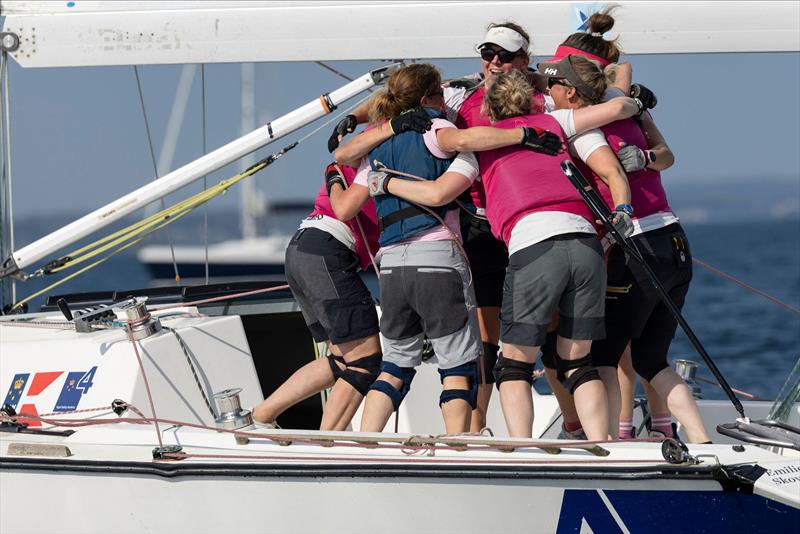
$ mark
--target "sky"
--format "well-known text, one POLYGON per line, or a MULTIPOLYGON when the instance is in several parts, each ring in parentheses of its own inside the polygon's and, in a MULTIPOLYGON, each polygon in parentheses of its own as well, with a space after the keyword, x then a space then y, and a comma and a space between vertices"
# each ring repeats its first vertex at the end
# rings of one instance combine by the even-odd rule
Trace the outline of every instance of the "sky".
MULTIPOLYGON (((56 213, 83 215, 153 180, 154 172, 133 67, 21 69, 13 60, 10 67, 13 197, 15 218, 56 213)), ((634 79, 653 89, 660 99, 653 116, 676 156, 676 165, 665 174, 665 183, 747 181, 757 188, 764 179, 800 183, 800 53, 730 53, 724 54, 640 55, 626 57, 633 64, 634 79)), ((257 127, 347 83, 314 63, 260 63, 256 65, 256 119, 257 127)), ((312 200, 321 185, 323 166, 331 159, 325 147, 332 124, 254 178, 268 201, 312 200)), ((212 150, 239 136, 240 108, 240 66, 236 64, 205 65, 207 149, 212 150)), ((147 114, 157 160, 182 66, 139 66, 147 114)), ((172 168, 178 167, 202 155, 202 114, 200 73, 198 69, 172 168)), ((449 78, 477 71, 481 62, 477 59, 431 60, 449 78)), ((376 62, 334 62, 330 65, 353 78, 381 65, 376 62)), ((239 205, 238 191, 212 201, 209 209, 230 209, 239 205)), ((321 121, 257 152, 264 157, 320 124, 321 121)), ((208 177, 209 185, 237 173, 238 165, 234 163, 208 177)), ((200 189, 201 182, 171 197, 175 200, 200 189)), ((541 53, 533 62, 550 57, 541 53)))

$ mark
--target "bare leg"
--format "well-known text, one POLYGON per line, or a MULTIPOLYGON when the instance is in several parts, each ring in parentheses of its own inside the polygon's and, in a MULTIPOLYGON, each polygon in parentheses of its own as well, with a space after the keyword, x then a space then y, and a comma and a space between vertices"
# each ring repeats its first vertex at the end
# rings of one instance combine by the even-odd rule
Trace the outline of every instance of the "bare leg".
MULTIPOLYGON (((532 437, 532 430, 534 411, 530 382, 522 380, 515 380, 502 382, 499 387, 501 404, 510 437, 532 437)), ((539 351, 539 347, 515 345, 503 343, 503 356, 506 358, 529 363, 534 363, 539 351)))
POLYGON ((612 439, 618 439, 619 435, 620 405, 621 399, 620 386, 617 375, 617 368, 608 366, 602 366, 597 368, 605 388, 608 401, 608 433, 612 439))
MULTIPOLYGON (((580 385, 573 393, 576 410, 588 439, 592 441, 606 440, 609 436, 608 429, 608 400, 603 382, 598 380, 591 380, 580 385)), ((559 336, 557 340, 557 350, 559 357, 565 360, 574 360, 584 357, 590 352, 591 340, 573 340, 559 336)), ((567 373, 569 377, 574 371, 573 370, 567 373)))
POLYGON ((621 402, 620 407, 620 419, 627 420, 632 420, 634 408, 634 401, 636 382, 636 375, 631 362, 630 342, 626 347, 623 353, 618 366, 618 378, 620 389, 621 402))
MULTIPOLYGON (((325 405, 320 427, 321 430, 342 430, 346 429, 364 397, 353 386, 343 380, 337 380, 333 387, 325 405)), ((344 354, 344 359, 347 364, 363 357, 382 352, 378 335, 366 338, 331 346, 332 350, 344 354)), ((367 370, 357 367, 349 367, 353 371, 367 374, 367 370)), ((341 370, 345 368, 337 362, 341 370)))
MULTIPOLYGON (((367 395, 364 410, 362 414, 360 432, 381 432, 386 425, 394 409, 391 399, 384 393, 374 390, 370 390, 367 395)), ((379 375, 378 380, 386 381, 399 391, 403 384, 402 380, 388 373, 383 372, 379 375)))
POLYGON ((687 385, 672 368, 664 368, 650 382, 656 392, 666 400, 669 410, 681 424, 686 432, 689 442, 700 443, 709 441, 709 437, 706 431, 696 403, 687 385))
MULTIPOLYGON (((500 307, 478 307, 477 311, 481 340, 495 345, 499 345, 499 340, 500 322, 499 317, 500 311, 500 307)), ((486 426, 486 415, 491 397, 493 387, 493 383, 480 383, 478 386, 478 397, 476 410, 472 410, 470 428, 470 432, 478 432, 486 426)))
POLYGON ((571 394, 564 387, 558 379, 556 370, 545 367, 545 374, 552 391, 556 398, 562 413, 562 416, 565 423, 575 423, 579 421, 579 417, 575 408, 574 400, 571 394))
POLYGON ((334 379, 327 358, 319 358, 302 367, 290 376, 288 380, 279 386, 277 390, 253 409, 253 419, 262 423, 273 422, 282 413, 290 407, 333 385, 334 379))
MULTIPOLYGON (((469 430, 470 420, 473 411, 470 405, 467 401, 460 399, 454 399, 442 404, 441 408, 445 424, 446 433, 451 435, 463 433, 469 430)), ((443 381, 443 389, 452 389, 469 390, 470 386, 470 381, 468 377, 460 376, 446 376, 443 381)))
POLYGON ((647 398, 649 410, 651 414, 664 414, 670 411, 666 401, 653 387, 651 383, 641 377, 641 382, 647 398))

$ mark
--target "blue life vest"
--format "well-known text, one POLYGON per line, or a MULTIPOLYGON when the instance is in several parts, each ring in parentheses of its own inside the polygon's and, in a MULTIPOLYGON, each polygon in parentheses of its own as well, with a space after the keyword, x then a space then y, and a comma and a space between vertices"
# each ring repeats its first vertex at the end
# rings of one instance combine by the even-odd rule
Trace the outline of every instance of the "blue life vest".
MULTIPOLYGON (((387 168, 415 175, 428 180, 435 180, 448 169, 455 157, 446 159, 437 158, 425 146, 423 135, 412 131, 398 134, 385 141, 369 153, 369 161, 373 170, 377 170, 375 163, 376 159, 387 168)), ((380 245, 384 246, 402 241, 440 224, 438 220, 427 212, 411 203, 390 194, 385 194, 374 197, 381 234, 379 240, 380 245)), ((442 219, 448 211, 456 207, 453 202, 443 206, 429 208, 442 219)), ((444 115, 435 109, 426 107, 425 110, 431 118, 444 118, 444 115)), ((415 180, 414 179, 396 175, 393 179, 415 180)))

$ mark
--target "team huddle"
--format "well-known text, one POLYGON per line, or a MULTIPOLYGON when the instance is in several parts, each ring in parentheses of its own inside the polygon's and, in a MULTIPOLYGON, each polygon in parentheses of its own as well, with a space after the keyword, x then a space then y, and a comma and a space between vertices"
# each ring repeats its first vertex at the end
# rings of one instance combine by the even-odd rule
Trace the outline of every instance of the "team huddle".
POLYGON ((541 356, 546 376, 563 412, 562 439, 632 439, 634 375, 641 377, 651 409, 650 435, 674 436, 674 415, 692 443, 709 439, 690 389, 667 363, 667 354, 677 323, 638 264, 606 232, 562 171, 562 162, 572 162, 591 181, 611 211, 612 226, 637 247, 675 303, 682 307, 693 272, 688 240, 661 187, 661 174, 675 159, 648 111, 657 104, 653 92, 632 82, 631 65, 619 62, 620 48, 602 36, 615 24, 609 10, 591 15, 586 32, 571 34, 548 60, 530 69, 530 36, 515 22, 492 23, 478 47, 482 68, 480 73, 443 83, 439 71, 430 64, 410 64, 391 72, 384 89, 337 124, 327 148, 335 154, 311 213, 292 238, 286 252, 286 277, 315 341, 328 343, 329 355, 305 365, 253 410, 254 420, 270 426, 289 407, 323 389, 332 388, 321 419, 321 430, 345 430, 364 399, 360 431, 381 432, 412 386, 417 367, 424 361, 436 364, 443 384, 439 402, 448 435, 483 429, 493 385, 497 388, 509 436, 532 436, 534 363, 541 356), (372 264, 379 275, 381 318, 358 272, 372 264), (362 123, 369 124, 363 132, 343 142, 362 123))

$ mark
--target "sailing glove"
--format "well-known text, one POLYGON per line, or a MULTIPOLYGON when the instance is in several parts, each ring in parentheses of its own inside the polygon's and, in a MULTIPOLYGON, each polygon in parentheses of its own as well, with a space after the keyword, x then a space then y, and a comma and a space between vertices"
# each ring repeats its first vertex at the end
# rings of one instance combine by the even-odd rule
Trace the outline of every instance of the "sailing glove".
POLYGON ((333 132, 328 141, 328 145, 327 145, 329 153, 331 153, 338 148, 341 139, 349 133, 352 133, 357 128, 357 119, 355 115, 349 114, 336 125, 333 132))
POLYGON ((635 145, 631 145, 621 144, 621 147, 617 153, 617 157, 627 173, 637 172, 643 170, 650 162, 650 156, 651 152, 646 152, 637 146, 635 145))
POLYGON ((634 228, 631 217, 627 211, 617 208, 612 214, 611 222, 619 233, 625 238, 629 237, 633 234, 634 228))
POLYGON ((656 107, 657 103, 657 97, 652 91, 643 85, 635 83, 631 85, 630 96, 641 101, 645 109, 652 109, 656 107))
POLYGON ((546 130, 534 127, 522 127, 523 135, 520 144, 530 150, 548 155, 555 156, 563 150, 563 144, 561 138, 555 134, 546 130))
POLYGON ((422 108, 416 108, 405 112, 393 118, 389 122, 393 135, 409 131, 414 131, 418 133, 424 133, 430 129, 432 121, 429 115, 422 108))
POLYGON ((330 198, 332 186, 337 183, 344 189, 346 188, 346 184, 342 176, 339 171, 334 164, 329 164, 326 169, 325 178, 325 184, 327 193, 330 198))
POLYGON ((387 186, 392 176, 382 171, 370 171, 367 176, 368 189, 371 197, 388 194, 387 186))

